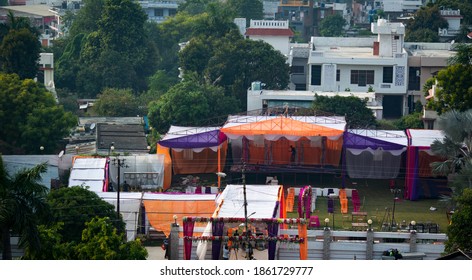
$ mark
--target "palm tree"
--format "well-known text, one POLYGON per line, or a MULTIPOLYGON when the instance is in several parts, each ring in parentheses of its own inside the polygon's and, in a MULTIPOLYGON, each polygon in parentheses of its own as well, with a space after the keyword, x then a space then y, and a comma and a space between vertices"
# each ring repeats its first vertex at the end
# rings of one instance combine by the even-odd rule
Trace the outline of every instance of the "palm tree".
POLYGON ((39 248, 40 244, 39 239, 39 234, 37 226, 48 211, 48 205, 46 201, 46 196, 49 189, 37 182, 41 179, 41 174, 45 172, 47 168, 46 163, 40 164, 30 169, 26 169, 19 172, 11 178, 7 174, 3 164, 3 161, 0 154, 0 227, 2 255, 2 259, 12 259, 11 245, 10 241, 11 233, 19 234, 19 247, 24 249, 33 251, 39 248))
POLYGON ((455 175, 453 184, 454 195, 460 195, 463 188, 472 188, 472 109, 462 112, 452 110, 445 113, 437 120, 439 124, 443 129, 445 136, 443 140, 437 140, 430 146, 433 153, 446 159, 445 161, 432 163, 433 171, 437 174, 446 176, 451 174, 455 175))

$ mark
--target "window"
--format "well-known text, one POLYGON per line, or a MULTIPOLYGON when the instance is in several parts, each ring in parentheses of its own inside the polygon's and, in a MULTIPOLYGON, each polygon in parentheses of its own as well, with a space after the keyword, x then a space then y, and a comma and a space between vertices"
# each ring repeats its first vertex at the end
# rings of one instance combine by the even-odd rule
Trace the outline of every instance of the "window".
POLYGON ((340 71, 338 68, 336 71, 336 81, 339 82, 340 80, 340 71))
POLYGON ((399 40, 400 37, 397 35, 395 35, 394 38, 394 40, 399 40))
POLYGON ((374 84, 374 70, 351 70, 351 84, 356 84, 359 86, 365 86, 368 84, 374 84))
POLYGON ((420 90, 420 68, 418 67, 409 67, 408 87, 408 90, 416 90, 416 91, 420 90))
POLYGON ((393 81, 393 67, 383 67, 383 83, 392 83, 393 81))
POLYGON ((154 13, 156 15, 154 16, 161 17, 165 14, 164 13, 163 9, 154 9, 154 13))
POLYGON ((304 74, 304 66, 292 66, 291 69, 291 73, 294 74, 304 74))
POLYGON ((311 85, 321 85, 321 65, 312 65, 311 81, 311 85))

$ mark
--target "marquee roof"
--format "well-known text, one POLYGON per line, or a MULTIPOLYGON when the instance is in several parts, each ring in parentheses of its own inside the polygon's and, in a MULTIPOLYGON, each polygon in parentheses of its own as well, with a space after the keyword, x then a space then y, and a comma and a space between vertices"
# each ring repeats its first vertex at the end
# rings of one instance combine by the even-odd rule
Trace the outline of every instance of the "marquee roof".
POLYGON ((162 146, 170 148, 179 148, 183 149, 196 148, 202 148, 218 146, 228 138, 222 133, 220 133, 220 127, 193 127, 171 126, 168 132, 159 143, 162 146))
MULTIPOLYGON (((338 136, 343 133, 343 129, 340 129, 339 123, 334 123, 336 128, 331 127, 328 125, 322 125, 295 119, 291 117, 280 116, 271 118, 256 120, 253 122, 242 123, 231 120, 220 130, 224 133, 231 139, 235 139, 244 136, 264 135, 265 138, 269 140, 276 140, 283 136, 291 140, 297 140, 301 137, 330 136, 338 136)), ((345 123, 340 122, 344 128, 345 123)))
POLYGON ((443 131, 441 130, 437 130, 415 129, 407 129, 406 133, 407 133, 410 143, 411 146, 420 147, 425 147, 430 148, 431 144, 436 140, 443 140, 445 136, 443 131))
POLYGON ((405 148, 408 144, 408 139, 405 132, 400 130, 380 130, 358 129, 349 129, 344 136, 344 145, 348 148, 363 149, 368 148, 377 149, 381 148, 384 150, 397 150, 405 148))

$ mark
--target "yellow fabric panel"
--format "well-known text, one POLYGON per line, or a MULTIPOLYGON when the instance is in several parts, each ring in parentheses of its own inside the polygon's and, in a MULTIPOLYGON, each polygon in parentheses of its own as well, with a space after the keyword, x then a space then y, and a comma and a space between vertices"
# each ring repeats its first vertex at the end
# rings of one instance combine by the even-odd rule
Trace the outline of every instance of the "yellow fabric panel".
POLYGON ((281 117, 263 121, 246 124, 237 126, 222 128, 221 132, 229 134, 240 135, 263 135, 267 134, 299 136, 333 136, 342 134, 344 131, 299 121, 281 116, 281 117))
POLYGON ((339 139, 337 140, 333 140, 327 139, 326 144, 326 156, 325 165, 339 166, 342 152, 343 141, 343 137, 339 137, 339 139))
MULTIPOLYGON (((215 210, 215 203, 213 200, 191 201, 179 201, 145 200, 143 201, 147 217, 152 227, 159 231, 163 231, 168 236, 170 232, 170 226, 174 221, 173 216, 177 214, 177 222, 181 225, 183 225, 183 217, 188 216, 194 216, 211 217, 215 210)), ((195 225, 197 227, 206 226, 206 222, 201 224, 195 225)))
MULTIPOLYGON (((207 173, 214 173, 218 172, 218 152, 207 148, 198 153, 190 150, 185 149, 179 152, 173 149, 171 150, 172 152, 173 168, 174 174, 184 174, 207 173)), ((227 142, 224 142, 220 149, 221 149, 220 154, 221 166, 224 167, 225 165, 227 150, 227 142)))
POLYGON ((161 154, 164 155, 164 178, 163 189, 166 190, 171 187, 172 173, 172 160, 170 156, 169 149, 169 148, 161 146, 162 145, 157 144, 157 154, 161 154))

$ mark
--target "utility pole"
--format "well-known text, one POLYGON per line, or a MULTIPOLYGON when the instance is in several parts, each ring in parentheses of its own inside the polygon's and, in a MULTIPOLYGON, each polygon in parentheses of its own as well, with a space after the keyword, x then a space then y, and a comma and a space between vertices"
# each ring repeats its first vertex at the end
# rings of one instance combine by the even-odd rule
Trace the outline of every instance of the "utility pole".
POLYGON ((120 173, 121 167, 125 167, 125 168, 129 167, 129 166, 125 164, 125 159, 116 158, 112 160, 113 164, 114 165, 118 167, 118 174, 117 178, 118 182, 117 191, 117 217, 118 221, 121 217, 120 216, 120 173))
POLYGON ((252 260, 252 250, 250 240, 250 236, 248 228, 248 221, 247 206, 246 187, 245 168, 245 164, 243 161, 242 174, 243 189, 244 207, 245 226, 246 234, 247 246, 248 251, 247 255, 247 259, 252 260))

